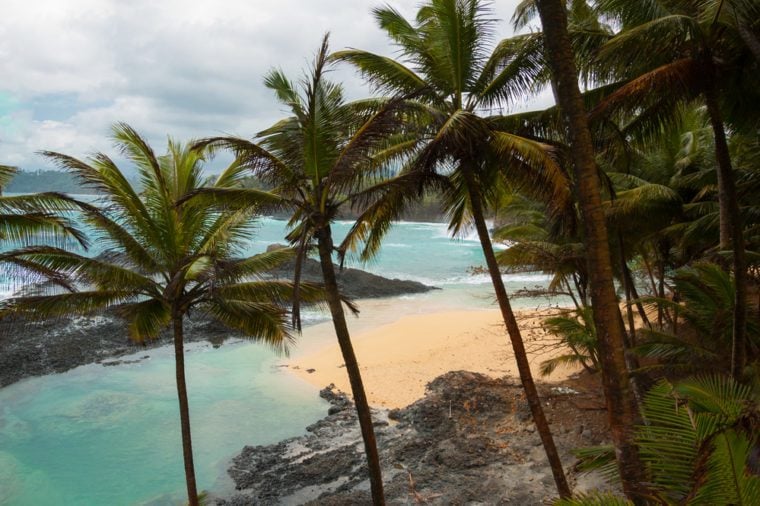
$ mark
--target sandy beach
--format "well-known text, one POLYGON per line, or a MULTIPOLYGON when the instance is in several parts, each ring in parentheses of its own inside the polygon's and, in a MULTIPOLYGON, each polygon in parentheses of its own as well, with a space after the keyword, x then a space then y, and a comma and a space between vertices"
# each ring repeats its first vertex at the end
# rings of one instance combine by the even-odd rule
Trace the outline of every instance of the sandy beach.
MULTIPOLYGON (((514 356, 498 310, 488 309, 405 315, 392 322, 354 331, 352 338, 369 400, 372 405, 390 408, 404 407, 424 395, 425 385, 434 378, 449 371, 464 370, 482 373, 496 378, 508 375, 518 377, 514 356)), ((529 353, 534 378, 546 382, 561 381, 579 369, 559 368, 548 378, 540 378, 538 371, 540 362, 567 351, 552 345, 557 341, 546 333, 541 326, 542 320, 557 313, 556 309, 516 311, 524 342, 529 353)), ((337 342, 294 358, 288 364, 295 373, 305 380, 321 388, 332 383, 345 392, 351 391, 337 342)), ((303 331, 304 337, 332 332, 331 322, 327 322, 303 331)))

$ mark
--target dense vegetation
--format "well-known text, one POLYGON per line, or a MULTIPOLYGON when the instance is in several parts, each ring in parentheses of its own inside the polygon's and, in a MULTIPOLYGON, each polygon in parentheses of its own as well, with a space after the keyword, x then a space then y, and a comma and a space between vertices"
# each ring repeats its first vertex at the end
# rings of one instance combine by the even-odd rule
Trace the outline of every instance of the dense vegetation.
MULTIPOLYGON (((44 317, 62 312, 88 312, 119 303, 136 339, 152 338, 160 327, 173 324, 178 351, 177 388, 182 404, 181 323, 184 312, 198 302, 225 324, 276 344, 299 326, 299 303, 326 300, 346 363, 363 433, 374 504, 384 504, 382 481, 370 416, 344 316, 345 301, 335 285, 332 258, 352 251, 369 260, 390 227, 426 198, 438 199, 454 234, 469 224, 476 227, 525 390, 563 504, 760 504, 760 409, 760 225, 757 193, 760 188, 760 3, 754 0, 566 0, 523 0, 512 19, 518 29, 540 22, 543 28, 491 43, 495 20, 479 0, 428 0, 410 21, 391 7, 376 8, 372 14, 398 51, 395 59, 356 49, 329 54, 326 37, 309 71, 297 82, 274 70, 264 82, 292 114, 251 139, 207 138, 187 149, 171 142, 167 156, 158 158, 130 127, 118 126, 115 133, 140 173, 141 190, 135 191, 109 158, 99 154, 89 163, 50 153, 63 168, 110 197, 108 214, 58 194, 1 203, 14 233, 1 232, 6 241, 25 244, 39 239, 38 230, 58 239, 81 238, 60 213, 76 209, 123 253, 96 261, 53 246, 27 246, 2 256, 20 271, 51 281, 58 292, 17 296, 3 303, 2 316, 44 317), (577 363, 602 378, 612 438, 610 447, 578 450, 585 466, 603 468, 625 497, 600 494, 572 497, 535 389, 501 272, 541 271, 551 275, 550 291, 570 296, 575 306, 545 325, 567 345, 568 353, 543 367, 547 375, 560 362, 577 363), (262 289, 253 282, 263 259, 234 259, 234 248, 256 211, 275 209, 287 215, 298 260, 316 248, 324 273, 324 291, 295 282, 262 289), (328 65, 352 64, 375 92, 374 98, 346 103, 340 85, 324 78, 328 65), (208 147, 230 149, 237 159, 215 182, 202 179, 197 165, 208 147), (550 86, 558 104, 546 110, 507 115, 489 114, 550 86), (333 244, 331 221, 346 215, 356 219, 343 243, 333 244), (489 231, 484 217, 498 215, 498 230, 489 231), (511 247, 495 255, 493 241, 507 242, 511 247), (128 293, 108 288, 116 278, 128 293), (285 321, 284 305, 291 307, 290 322, 285 321)), ((196 505, 188 416, 182 420, 189 502, 196 505)))

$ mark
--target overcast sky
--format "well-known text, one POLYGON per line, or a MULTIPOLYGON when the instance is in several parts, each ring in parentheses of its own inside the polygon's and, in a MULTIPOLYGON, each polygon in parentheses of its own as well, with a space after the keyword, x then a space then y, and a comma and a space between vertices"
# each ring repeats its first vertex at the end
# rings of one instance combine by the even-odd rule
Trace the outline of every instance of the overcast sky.
MULTIPOLYGON (((386 2, 372 0, 3 0, 0 36, 0 164, 15 165, 25 169, 45 168, 46 161, 34 153, 43 148, 82 157, 97 150, 112 153, 108 127, 117 121, 126 121, 147 137, 157 151, 163 152, 167 134, 182 140, 224 133, 248 137, 282 117, 283 111, 262 83, 262 77, 271 67, 281 67, 292 77, 297 77, 312 58, 325 31, 331 31, 331 50, 352 47, 393 55, 393 50, 369 13, 371 8, 386 2)), ((493 5, 493 17, 503 20, 497 24, 497 39, 512 34, 508 21, 518 0, 500 0, 493 5)), ((342 80, 353 99, 369 93, 349 67, 335 71, 334 79, 342 80)), ((392 0, 387 2, 409 17, 415 14, 418 0, 392 0)), ((545 96, 533 103, 544 105, 550 100, 545 96)))

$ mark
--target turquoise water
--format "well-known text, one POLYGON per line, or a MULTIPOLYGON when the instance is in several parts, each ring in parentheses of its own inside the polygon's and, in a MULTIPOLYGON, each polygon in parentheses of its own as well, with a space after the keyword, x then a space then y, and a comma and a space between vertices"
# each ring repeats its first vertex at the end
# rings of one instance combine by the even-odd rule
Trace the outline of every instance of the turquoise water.
MULTIPOLYGON (((106 367, 95 363, 65 373, 25 380, 0 390, 0 505, 69 505, 182 504, 184 485, 172 349, 167 347, 136 355, 137 363, 106 367)), ((317 397, 315 390, 276 366, 277 359, 264 347, 249 343, 227 344, 217 349, 201 343, 188 346, 187 369, 196 469, 200 488, 223 492, 231 485, 225 473, 230 458, 245 445, 265 444, 303 433, 306 426, 325 414, 326 404, 317 397)), ((390 232, 378 258, 366 269, 386 276, 413 279, 444 288, 432 294, 399 298, 399 304, 428 307, 485 307, 491 303, 486 276, 468 274, 468 270, 483 263, 478 243, 472 237, 451 241, 443 224, 401 223, 390 232)), ((282 242, 284 221, 263 218, 250 252, 262 251, 269 244, 282 242)), ((545 276, 506 276, 510 290, 545 283, 545 276)), ((335 237, 341 237, 350 225, 343 221, 335 226, 335 237)))
MULTIPOLYGON (((150 352, 150 357, 135 364, 106 367, 95 364, 78 368, 67 373, 26 380, 0 390, 0 504, 19 505, 125 505, 152 501, 156 504, 182 504, 184 481, 172 349, 164 348, 150 352)), ((285 372, 272 369, 270 351, 260 346, 241 343, 214 348, 201 344, 189 346, 186 360, 196 470, 200 488, 224 491, 227 461, 246 444, 265 444, 302 433, 305 426, 324 415, 326 407, 313 390, 285 372)))

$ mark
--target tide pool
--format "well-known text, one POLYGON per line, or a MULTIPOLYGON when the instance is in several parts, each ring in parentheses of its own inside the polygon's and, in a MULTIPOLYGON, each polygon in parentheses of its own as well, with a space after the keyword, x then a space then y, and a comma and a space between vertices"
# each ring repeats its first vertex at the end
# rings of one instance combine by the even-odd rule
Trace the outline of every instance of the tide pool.
MULTIPOLYGON (((184 481, 172 348, 165 347, 125 358, 131 361, 149 355, 137 363, 107 367, 97 364, 80 367, 67 373, 25 380, 0 390, 0 504, 19 505, 124 505, 140 503, 182 504, 184 481)), ((201 489, 225 490, 228 460, 246 444, 267 444, 303 433, 304 427, 325 414, 326 405, 310 387, 286 372, 274 368, 271 351, 262 346, 249 343, 228 344, 216 349, 207 344, 196 343, 187 346, 186 366, 197 477, 201 489)))
MULTIPOLYGON (((60 374, 24 380, 0 390, 0 504, 21 506, 60 505, 184 504, 184 480, 172 348, 166 347, 123 358, 139 362, 107 367, 95 363, 60 374)), ((232 485, 225 473, 230 460, 244 445, 267 444, 303 433, 306 426, 325 415, 327 406, 314 389, 277 366, 278 359, 265 347, 242 341, 217 348, 202 343, 187 345, 186 365, 196 470, 200 488, 223 494, 232 485)), ((372 322, 371 310, 384 307, 390 316, 416 312, 492 306, 492 295, 487 276, 470 274, 471 268, 484 264, 478 241, 471 237, 451 241, 444 223, 401 223, 391 230, 377 259, 363 267, 348 258, 347 266, 359 267, 384 276, 416 280, 443 288, 438 291, 370 304, 360 318, 372 322)), ((257 236, 248 246, 248 253, 261 252, 270 244, 283 242, 285 222, 265 217, 260 221, 257 236)), ((540 275, 504 276, 510 291, 545 284, 548 277, 540 275)), ((335 227, 336 242, 348 229, 350 222, 338 222, 335 227)), ((515 306, 538 304, 533 299, 516 300, 515 306)), ((312 315, 311 322, 326 316, 312 315)))

